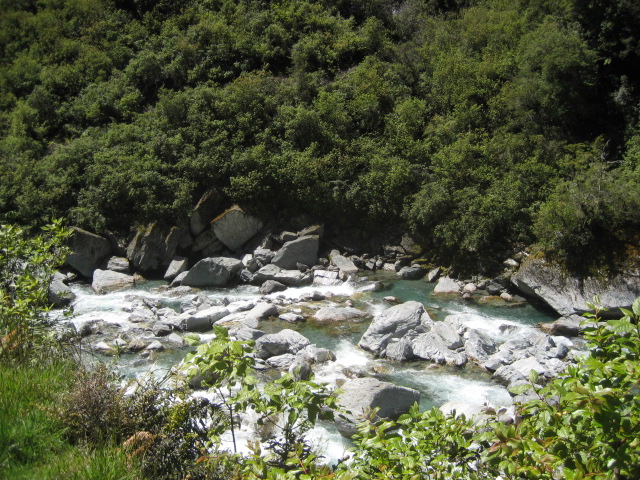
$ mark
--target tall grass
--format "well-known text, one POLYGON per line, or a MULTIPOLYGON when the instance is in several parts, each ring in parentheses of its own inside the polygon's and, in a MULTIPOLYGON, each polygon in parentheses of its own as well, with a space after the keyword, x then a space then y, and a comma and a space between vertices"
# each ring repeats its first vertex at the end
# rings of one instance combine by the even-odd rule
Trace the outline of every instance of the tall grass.
POLYGON ((68 395, 79 366, 64 360, 55 360, 48 362, 11 364, 6 361, 0 362, 0 479, 68 479, 133 480, 139 478, 137 466, 130 462, 120 448, 109 444, 88 446, 73 445, 67 440, 66 429, 58 413, 64 397, 68 395))

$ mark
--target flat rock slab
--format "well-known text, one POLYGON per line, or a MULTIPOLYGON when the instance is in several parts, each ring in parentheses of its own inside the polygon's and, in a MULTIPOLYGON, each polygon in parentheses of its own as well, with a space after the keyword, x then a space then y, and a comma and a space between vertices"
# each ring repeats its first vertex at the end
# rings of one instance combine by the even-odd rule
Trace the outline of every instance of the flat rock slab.
POLYGON ((346 420, 337 416, 335 421, 338 431, 344 436, 350 438, 356 433, 356 426, 363 418, 365 412, 378 407, 377 418, 384 419, 396 419, 408 412, 411 406, 420 400, 420 393, 416 390, 381 381, 373 378, 358 378, 347 381, 341 388, 341 392, 338 396, 338 404, 350 413, 345 414, 346 420))
POLYGON ((320 309, 313 315, 313 319, 320 322, 341 322, 354 319, 362 318, 368 316, 367 313, 352 307, 324 307, 320 309))

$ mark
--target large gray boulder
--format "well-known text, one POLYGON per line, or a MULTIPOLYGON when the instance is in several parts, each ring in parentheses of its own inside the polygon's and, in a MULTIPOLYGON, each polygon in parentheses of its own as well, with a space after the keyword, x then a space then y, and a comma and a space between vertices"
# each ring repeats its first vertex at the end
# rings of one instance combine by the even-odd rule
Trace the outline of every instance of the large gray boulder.
POLYGON ((579 277, 570 275, 560 267, 540 259, 530 259, 521 265, 520 269, 511 278, 512 283, 524 294, 542 300, 561 315, 568 315, 583 313, 590 310, 586 303, 592 301, 594 295, 598 294, 602 306, 610 309, 610 314, 615 315, 618 308, 629 308, 635 299, 640 296, 640 272, 629 272, 620 274, 612 278, 579 277))
POLYGON ((106 260, 106 270, 110 270, 122 273, 131 273, 130 270, 129 260, 126 257, 112 256, 106 260))
POLYGON ((76 297, 66 284, 66 276, 59 272, 55 272, 51 280, 48 290, 48 298, 49 302, 56 306, 61 307, 69 305, 76 297))
POLYGON ((96 292, 102 294, 121 289, 131 287, 136 283, 133 275, 126 274, 109 270, 104 270, 98 269, 93 272, 93 280, 91 286, 96 292))
POLYGON ((94 272, 101 264, 104 259, 112 253, 111 244, 107 239, 97 235, 76 227, 72 227, 72 234, 69 241, 69 246, 72 252, 67 258, 67 264, 76 270, 86 278, 91 278, 94 272))
POLYGON ((287 353, 295 354, 307 346, 311 343, 308 339, 301 334, 293 330, 288 329, 284 329, 277 333, 265 335, 257 339, 255 345, 255 352, 258 358, 265 359, 275 356, 287 353))
POLYGON ((211 257, 200 260, 193 266, 181 281, 181 286, 202 287, 200 288, 213 287, 222 287, 227 285, 232 279, 242 268, 242 262, 237 259, 225 257, 211 257))
POLYGON ((308 266, 312 266, 317 263, 319 243, 319 237, 315 235, 309 235, 286 242, 276 253, 271 262, 273 264, 283 269, 296 269, 299 263, 308 266))
POLYGON ((144 230, 139 230, 127 248, 127 257, 136 270, 145 272, 152 271, 167 267, 173 258, 178 244, 184 232, 178 227, 170 227, 156 222, 148 225, 144 230))
POLYGON ((400 338, 410 331, 415 329, 425 322, 430 320, 421 302, 409 301, 402 304, 391 307, 375 317, 359 342, 360 347, 378 356, 383 352, 389 342, 394 338, 400 338))
POLYGON ((344 436, 350 439, 356 432, 356 425, 364 419, 366 414, 374 408, 378 408, 376 419, 396 419, 408 412, 412 405, 420 400, 420 393, 416 390, 409 388, 398 386, 388 382, 383 382, 373 378, 357 378, 347 381, 341 388, 337 402, 346 412, 345 419, 336 414, 335 421, 337 429, 344 436))
POLYGON ((423 278, 427 272, 419 266, 403 266, 396 274, 401 278, 407 280, 417 280, 423 278))
POLYGON ((191 247, 191 252, 202 252, 203 255, 212 257, 211 252, 216 253, 223 250, 224 246, 216 236, 212 228, 208 228, 197 235, 191 247))
POLYGON ((367 313, 352 307, 323 307, 314 313, 313 319, 320 322, 341 322, 364 317, 368 315, 367 313))
POLYGON ((201 198, 191 214, 189 221, 190 225, 190 230, 193 235, 198 235, 209 226, 210 222, 215 216, 216 213, 220 210, 221 204, 221 195, 215 190, 208 190, 201 198))
POLYGON ((540 329, 550 335, 560 335, 570 337, 574 337, 578 336, 587 320, 585 317, 577 315, 563 316, 553 322, 539 325, 540 329))
POLYGON ((442 337, 437 331, 433 330, 426 333, 420 334, 413 339, 411 343, 412 350, 414 357, 421 359, 430 361, 439 364, 443 364, 455 366, 463 366, 467 361, 467 356, 463 353, 459 353, 449 347, 452 346, 450 342, 442 337))
POLYGON ((244 212, 240 207, 236 205, 227 210, 212 221, 211 224, 216 237, 231 250, 236 250, 249 240, 262 228, 263 224, 261 220, 244 212))

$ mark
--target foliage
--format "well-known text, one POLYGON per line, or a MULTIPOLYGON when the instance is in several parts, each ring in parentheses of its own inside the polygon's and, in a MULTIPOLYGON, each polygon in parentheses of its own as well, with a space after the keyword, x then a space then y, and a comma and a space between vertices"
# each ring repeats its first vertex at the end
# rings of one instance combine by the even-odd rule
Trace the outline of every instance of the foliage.
POLYGON ((63 228, 60 221, 55 221, 50 225, 43 227, 40 235, 28 237, 28 232, 16 225, 0 225, 0 357, 34 357, 38 350, 53 347, 55 343, 46 328, 48 321, 46 313, 50 304, 48 298, 48 289, 54 270, 64 262, 68 251, 64 243, 70 232, 63 228))
MULTIPOLYGON (((191 0, 183 3, 109 0, 79 0, 71 2, 4 2, 0 26, 0 219, 34 225, 42 218, 65 215, 76 225, 96 230, 128 229, 132 224, 185 217, 203 192, 214 188, 226 195, 225 202, 243 202, 269 216, 309 213, 325 221, 359 222, 363 227, 389 223, 410 225, 434 254, 463 266, 489 255, 500 255, 517 245, 539 239, 549 253, 582 258, 572 242, 549 242, 547 233, 533 225, 543 202, 556 203, 555 187, 588 174, 588 164, 568 173, 563 166, 569 149, 587 149, 601 136, 608 145, 604 160, 613 172, 632 147, 640 100, 638 10, 631 1, 512 2, 508 0, 372 2, 317 0, 270 2, 191 0)), ((631 238, 634 226, 619 224, 620 235, 631 238)), ((597 246, 597 238, 579 235, 587 246, 597 246)), ((585 222, 598 223, 588 211, 585 222)))

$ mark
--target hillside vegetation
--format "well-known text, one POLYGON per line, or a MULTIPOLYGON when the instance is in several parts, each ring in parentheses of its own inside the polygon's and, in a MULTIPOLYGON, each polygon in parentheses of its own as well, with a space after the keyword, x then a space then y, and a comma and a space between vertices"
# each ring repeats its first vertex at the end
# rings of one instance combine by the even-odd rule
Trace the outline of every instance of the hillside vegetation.
POLYGON ((439 259, 470 263, 531 243, 570 263, 587 259, 599 264, 637 253, 640 230, 640 6, 633 0, 404 0, 284 0, 280 1, 218 0, 153 1, 145 0, 1 0, 0 23, 0 221, 36 225, 55 216, 96 231, 123 230, 143 221, 184 218, 204 191, 215 187, 228 199, 269 217, 307 212, 323 220, 357 222, 364 228, 407 225, 439 259))

